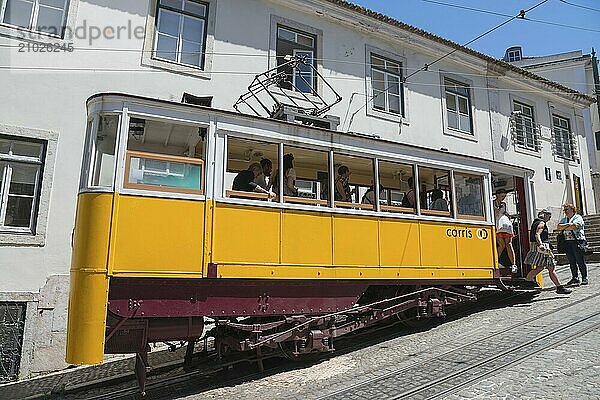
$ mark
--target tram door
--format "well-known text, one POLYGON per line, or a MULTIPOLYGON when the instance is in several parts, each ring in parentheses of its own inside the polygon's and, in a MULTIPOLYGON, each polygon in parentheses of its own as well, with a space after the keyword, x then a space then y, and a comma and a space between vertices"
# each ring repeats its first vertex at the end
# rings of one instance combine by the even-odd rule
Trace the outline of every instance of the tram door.
POLYGON ((514 228, 516 236, 513 240, 513 246, 515 250, 515 254, 518 260, 517 265, 521 266, 519 276, 525 276, 529 271, 529 266, 525 266, 522 261, 525 259, 527 253, 530 249, 529 234, 530 221, 528 221, 527 203, 525 193, 525 180, 521 177, 515 177, 514 180, 515 183, 516 207, 518 215, 514 228))
MULTIPOLYGON (((525 180, 521 177, 514 177, 506 175, 493 175, 493 180, 495 184, 494 190, 500 189, 504 189, 508 192, 504 201, 507 207, 507 211, 513 223, 513 232, 515 235, 512 242, 515 253, 515 263, 518 267, 518 271, 514 276, 508 268, 500 273, 507 276, 521 277, 526 275, 529 269, 523 262, 529 249, 529 225, 525 192, 525 180)), ((499 263, 504 266, 510 266, 511 264, 507 251, 503 251, 499 256, 499 263)))
POLYGON ((580 215, 584 215, 583 204, 581 185, 581 180, 577 175, 573 175, 574 197, 575 206, 577 211, 580 215))

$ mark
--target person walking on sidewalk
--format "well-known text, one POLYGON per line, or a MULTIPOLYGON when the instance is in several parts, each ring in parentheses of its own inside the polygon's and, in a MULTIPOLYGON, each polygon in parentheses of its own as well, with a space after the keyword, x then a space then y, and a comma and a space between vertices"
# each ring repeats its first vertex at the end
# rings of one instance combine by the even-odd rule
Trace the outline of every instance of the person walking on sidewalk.
POLYGON ((552 281, 556 286, 556 292, 559 294, 568 294, 572 292, 562 285, 555 271, 556 261, 548 240, 548 230, 547 223, 551 217, 551 212, 545 209, 538 213, 538 217, 533 221, 530 232, 531 249, 526 256, 524 263, 532 266, 532 270, 526 276, 526 281, 534 282, 536 276, 546 268, 552 281))
POLYGON ((567 283, 570 285, 577 285, 580 283, 578 275, 578 269, 581 274, 581 285, 588 285, 588 280, 587 267, 584 258, 584 253, 579 247, 586 244, 586 240, 584 232, 584 221, 582 216, 576 213, 576 210, 573 204, 568 203, 563 205, 563 211, 565 214, 558 225, 556 229, 564 232, 566 245, 566 253, 570 263, 570 267, 572 275, 572 279, 567 283))

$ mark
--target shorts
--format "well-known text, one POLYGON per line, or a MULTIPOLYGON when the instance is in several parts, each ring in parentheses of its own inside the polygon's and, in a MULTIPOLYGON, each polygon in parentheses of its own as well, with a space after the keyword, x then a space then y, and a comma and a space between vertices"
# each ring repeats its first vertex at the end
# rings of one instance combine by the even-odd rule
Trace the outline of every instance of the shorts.
POLYGON ((497 235, 495 236, 505 239, 511 239, 515 237, 516 236, 512 233, 504 232, 499 232, 495 234, 497 235))

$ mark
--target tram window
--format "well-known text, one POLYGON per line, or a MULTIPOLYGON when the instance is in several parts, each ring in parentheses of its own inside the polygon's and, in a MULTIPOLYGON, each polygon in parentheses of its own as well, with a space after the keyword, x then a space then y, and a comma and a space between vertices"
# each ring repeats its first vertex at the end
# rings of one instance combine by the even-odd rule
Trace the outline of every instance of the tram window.
MULTIPOLYGON (((284 146, 284 185, 283 189, 285 202, 323 206, 327 206, 329 197, 328 162, 328 152, 312 150, 289 146, 284 146)), ((278 185, 278 173, 274 175, 275 185, 276 189, 278 185)))
POLYGON ((455 173, 454 175, 456 198, 457 196, 457 206, 458 216, 462 218, 482 220, 485 220, 483 189, 483 179, 481 176, 477 176, 459 173, 455 173))
POLYGON ((164 121, 149 119, 140 119, 132 117, 129 124, 124 187, 130 189, 134 189, 174 193, 203 194, 204 156, 204 137, 202 129, 197 126, 182 124, 175 124, 169 121, 164 121))
POLYGON ((278 144, 254 141, 229 137, 227 144, 227 170, 225 176, 225 193, 226 197, 240 198, 260 200, 266 200, 276 197, 277 192, 274 187, 276 173, 278 166, 278 144))
POLYGON ((384 161, 379 161, 380 209, 383 211, 409 213, 415 213, 416 201, 414 186, 414 175, 412 166, 384 161))
POLYGON ((421 213, 429 215, 451 216, 452 193, 450 183, 450 172, 447 170, 436 169, 424 167, 419 167, 419 181, 420 195, 421 213))
POLYGON ((95 187, 112 187, 114 176, 115 155, 116 141, 119 124, 119 116, 115 115, 101 115, 98 119, 98 125, 94 145, 94 153, 91 186, 95 187))
POLYGON ((334 192, 335 206, 345 208, 375 209, 375 204, 369 202, 369 198, 375 198, 370 194, 373 190, 374 182, 374 168, 372 159, 334 154, 334 171, 335 175, 334 192))

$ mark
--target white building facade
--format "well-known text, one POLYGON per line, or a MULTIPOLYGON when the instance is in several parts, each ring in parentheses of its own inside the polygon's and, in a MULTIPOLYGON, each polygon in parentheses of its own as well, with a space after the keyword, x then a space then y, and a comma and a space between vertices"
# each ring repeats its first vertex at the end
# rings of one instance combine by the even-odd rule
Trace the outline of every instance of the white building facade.
MULTIPOLYGON (((579 193, 587 213, 595 213, 586 138, 592 135, 589 106, 595 100, 582 93, 389 18, 339 0, 244 0, 140 0, 111 3, 101 0, 2 0, 0 11, 0 102, 0 303, 6 329, 16 332, 23 342, 14 346, 14 361, 4 379, 24 377, 64 368, 69 267, 79 175, 88 120, 85 101, 98 93, 114 92, 180 102, 184 93, 212 99, 212 107, 229 111, 256 75, 274 67, 284 55, 300 55, 313 60, 316 68, 343 98, 327 113, 340 118, 340 131, 379 138, 391 144, 401 143, 530 168, 534 172, 527 183, 527 192, 534 197, 537 208, 552 207, 557 217, 561 205, 579 193), (419 73, 423 66, 454 50, 452 54, 419 73)), ((326 88, 316 84, 316 90, 325 94, 326 88)))
MULTIPOLYGON (((523 56, 521 47, 513 47, 507 51, 505 59, 514 65, 569 87, 580 92, 585 93, 596 99, 589 109, 582 112, 583 122, 592 125, 585 128, 588 155, 591 171, 592 184, 596 207, 600 204, 600 115, 599 111, 600 101, 600 82, 597 58, 594 51, 590 54, 584 54, 581 50, 544 56, 537 56, 533 57, 523 56)), ((582 212, 588 211, 582 208, 582 212)))

